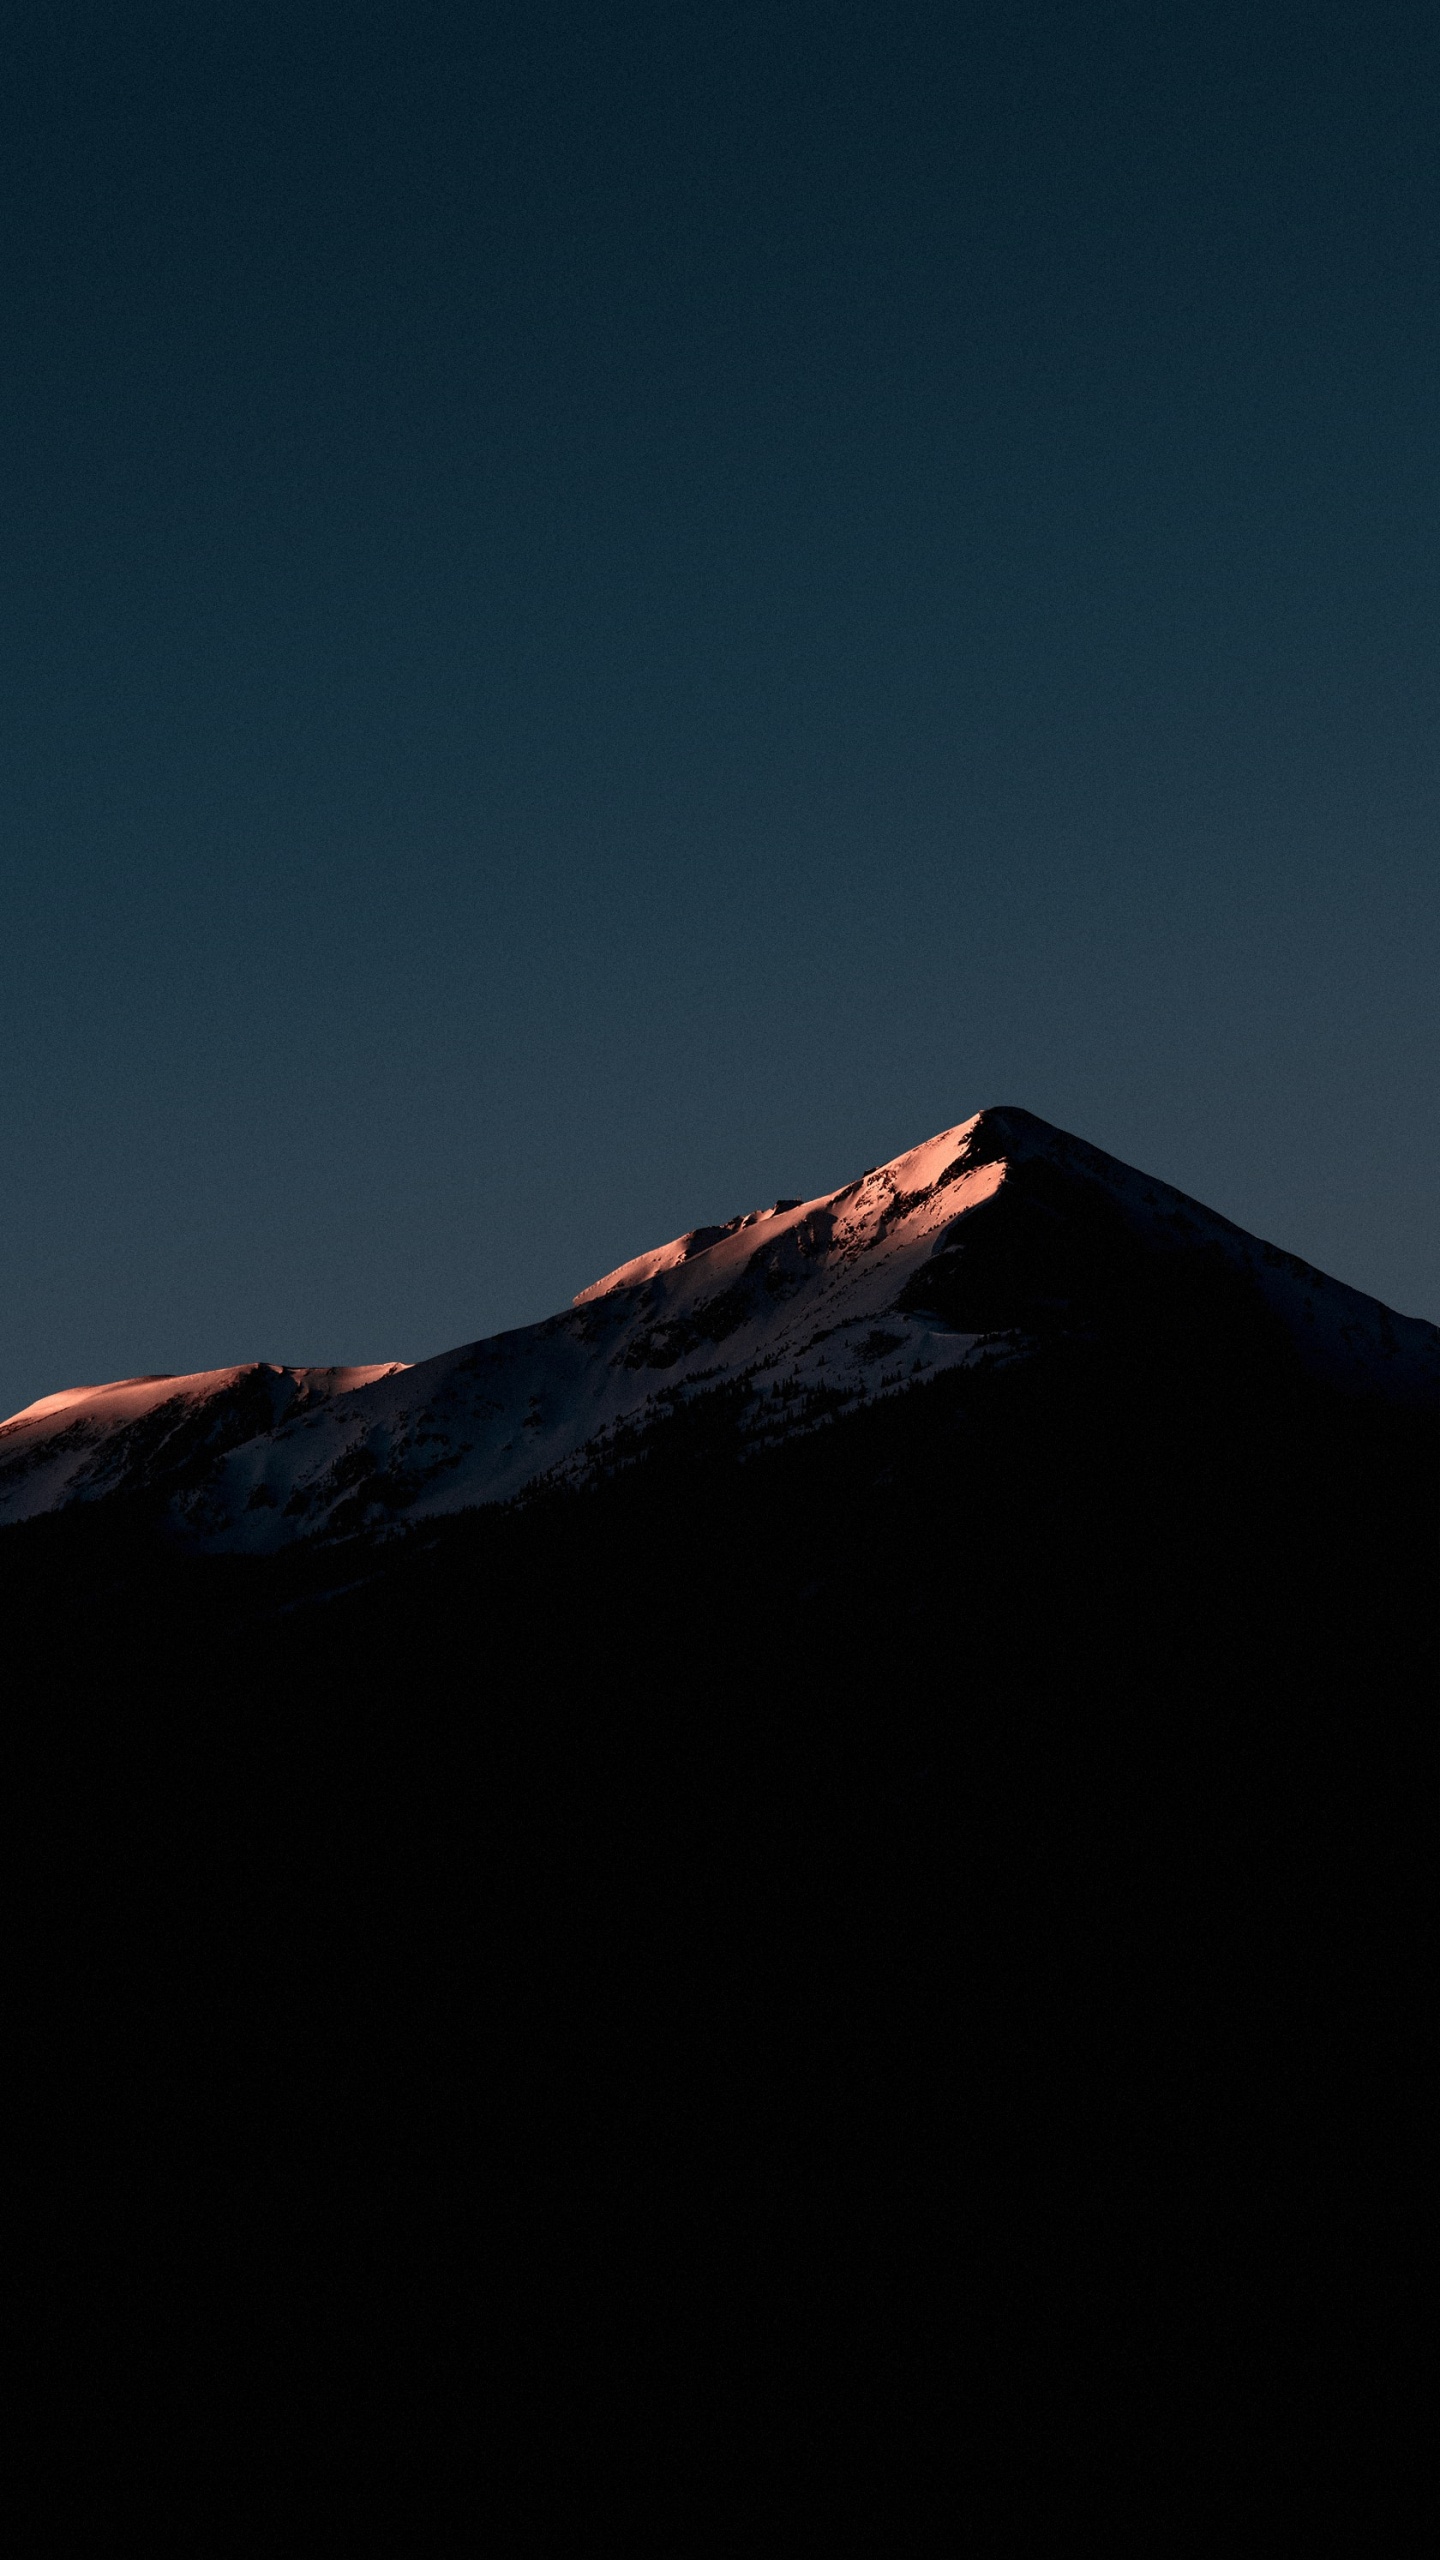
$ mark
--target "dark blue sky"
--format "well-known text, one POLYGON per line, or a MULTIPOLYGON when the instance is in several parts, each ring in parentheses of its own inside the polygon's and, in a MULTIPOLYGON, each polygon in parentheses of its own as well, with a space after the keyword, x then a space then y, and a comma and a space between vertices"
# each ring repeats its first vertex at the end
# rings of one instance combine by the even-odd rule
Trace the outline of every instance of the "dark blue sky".
POLYGON ((1437 39, 1433 8, 807 5, 184 5, 21 3, 8 14, 4 118, 0 826, 3 1410, 66 1382, 234 1360, 411 1357, 547 1312, 612 1263, 689 1224, 836 1183, 990 1100, 1024 1103, 1410 1311, 1440 1314, 1437 1190, 1437 39))

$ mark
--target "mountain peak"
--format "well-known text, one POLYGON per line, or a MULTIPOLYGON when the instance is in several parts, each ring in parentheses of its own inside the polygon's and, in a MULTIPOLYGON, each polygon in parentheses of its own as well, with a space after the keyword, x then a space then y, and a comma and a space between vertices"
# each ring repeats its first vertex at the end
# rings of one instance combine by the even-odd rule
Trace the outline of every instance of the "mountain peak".
POLYGON ((1406 1400, 1430 1391, 1440 1357, 1437 1328, 1403 1318, 1017 1105, 978 1111, 827 1194, 787 1199, 685 1233, 616 1267, 549 1320, 408 1366, 292 1370, 265 1363, 191 1375, 135 1378, 45 1396, 0 1428, 0 1521, 130 1491, 165 1497, 173 1529, 189 1543, 264 1552, 299 1537, 366 1534, 626 1466, 683 1407, 722 1390, 742 1448, 761 1448, 963 1369, 1024 1361, 1042 1345, 1103 1343, 1107 1359, 1124 1362, 1129 1336, 1150 1341, 1150 1360, 1184 1360, 1207 1333, 1233 1340, 1239 1307, 1268 1351, 1360 1391, 1406 1400))
POLYGON ((767 1208, 752 1210, 718 1225, 697 1228, 630 1260, 577 1293, 572 1303, 581 1307, 618 1290, 639 1288, 738 1238, 747 1238, 747 1252, 761 1241, 757 1231, 785 1222, 798 1226, 835 1210, 837 1205, 867 1196, 872 1216, 882 1214, 882 1204, 902 1198, 914 1204, 963 1169, 971 1159, 966 1142, 988 1117, 981 1113, 878 1166, 832 1193, 808 1199, 783 1197, 767 1208))

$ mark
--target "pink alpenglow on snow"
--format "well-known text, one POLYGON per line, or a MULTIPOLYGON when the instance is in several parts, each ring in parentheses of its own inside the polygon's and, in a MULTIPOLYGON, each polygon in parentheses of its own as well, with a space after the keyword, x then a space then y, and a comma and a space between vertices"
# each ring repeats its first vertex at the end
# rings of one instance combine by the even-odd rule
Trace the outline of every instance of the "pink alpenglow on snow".
POLYGON ((1232 1275, 1284 1328, 1304 1364, 1383 1394, 1416 1395, 1440 1373, 1440 1333, 1324 1276, 1181 1194, 1024 1112, 1008 1108, 981 1112, 834 1191, 695 1229, 618 1267, 548 1320, 409 1365, 294 1370, 268 1364, 62 1391, 0 1425, 0 1523, 121 1492, 163 1495, 172 1534, 192 1548, 262 1553, 299 1538, 374 1535, 553 1484, 576 1484, 630 1462, 656 1427, 701 1395, 728 1390, 744 1447, 761 1448, 967 1366, 1023 1359, 1073 1295, 1116 1285, 1115 1319, 1123 1328, 1127 1274, 1197 1255, 1232 1275))
POLYGON ((401 1364, 297 1368, 255 1363, 188 1374, 154 1374, 64 1390, 38 1399, 0 1425, 0 1522, 28 1518, 75 1501, 97 1499, 113 1491, 141 1491, 147 1482, 161 1481, 178 1463, 221 1451, 300 1410, 307 1410, 393 1374, 401 1364))

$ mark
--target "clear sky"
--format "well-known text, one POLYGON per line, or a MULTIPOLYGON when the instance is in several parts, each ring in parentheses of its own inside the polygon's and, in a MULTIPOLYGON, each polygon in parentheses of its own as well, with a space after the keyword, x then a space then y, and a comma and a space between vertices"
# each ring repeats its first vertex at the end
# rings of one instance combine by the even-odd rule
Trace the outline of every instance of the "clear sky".
POLYGON ((686 1226, 836 1184, 987 1102, 1017 1102, 1089 1137, 1407 1311, 1440 1316, 1437 1156, 1437 502, 1440 23, 1432 6, 761 2, 617 5, 12 0, 0 121, 0 669, 0 1412, 68 1382, 234 1361, 411 1358, 548 1312, 608 1266, 686 1226))

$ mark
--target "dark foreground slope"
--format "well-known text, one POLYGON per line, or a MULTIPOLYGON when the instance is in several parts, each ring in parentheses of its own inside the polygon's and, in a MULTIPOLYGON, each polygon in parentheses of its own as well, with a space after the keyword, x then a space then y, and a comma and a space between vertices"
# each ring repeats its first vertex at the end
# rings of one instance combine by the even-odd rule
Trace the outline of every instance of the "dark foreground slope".
POLYGON ((36 1879, 27 1910, 49 2171, 40 2363, 90 2354, 93 2457, 156 2453, 158 2513, 214 2551, 340 2547, 398 2482, 409 2548, 468 2548, 498 2513, 504 2548, 812 2546, 838 2513, 878 2547, 1041 2549, 1040 2505, 1061 2498, 1067 2547, 1226 2548, 1235 2458, 1255 2458, 1246 2529, 1287 2548, 1316 2504, 1375 2526, 1405 2460, 1423 2050, 1434 1422, 1304 1380, 1250 1308, 1053 1344, 1009 1372, 959 1375, 740 1466, 724 1401, 688 1412, 635 1473, 583 1495, 447 1524, 386 1554, 181 1566, 101 1507, 0 1539, 19 1682, 13 1732, 36 1879), (1387 2433, 1335 2432, 1384 2373, 1387 2433))

